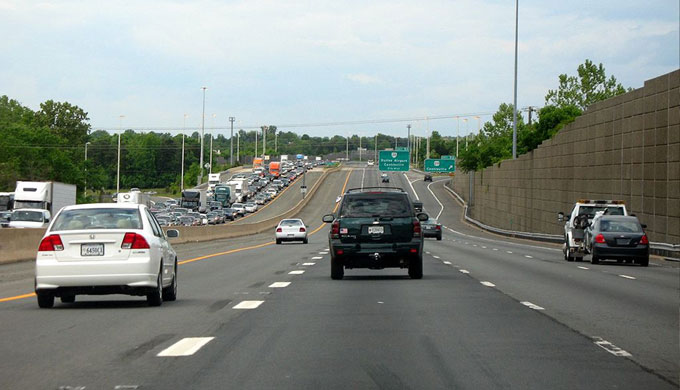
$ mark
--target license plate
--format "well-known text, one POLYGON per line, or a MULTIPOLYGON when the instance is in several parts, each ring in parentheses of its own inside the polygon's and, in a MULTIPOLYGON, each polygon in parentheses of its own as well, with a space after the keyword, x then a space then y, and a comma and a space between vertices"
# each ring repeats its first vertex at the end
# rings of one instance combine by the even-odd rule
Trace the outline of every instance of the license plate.
POLYGON ((286 236, 291 237, 295 236, 293 235, 295 234, 289 234, 286 236))
POLYGON ((628 239, 617 239, 617 245, 628 245, 630 244, 630 240, 628 239))
POLYGON ((82 244, 81 247, 81 256, 103 256, 104 254, 104 244, 82 244))
POLYGON ((368 229, 368 233, 371 234, 383 234, 384 232, 384 227, 382 226, 369 226, 368 229))

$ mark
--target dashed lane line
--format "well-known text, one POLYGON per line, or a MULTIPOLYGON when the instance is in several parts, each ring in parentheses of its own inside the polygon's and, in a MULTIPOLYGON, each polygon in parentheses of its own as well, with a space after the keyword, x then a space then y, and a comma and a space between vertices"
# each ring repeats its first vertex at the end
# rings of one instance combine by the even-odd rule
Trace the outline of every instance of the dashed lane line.
POLYGON ((579 269, 585 270, 589 270, 589 268, 587 267, 582 266, 578 266, 579 269))
POLYGON ((470 272, 469 271, 464 269, 461 269, 458 271, 464 274, 470 274, 470 272))
POLYGON ((528 301, 524 301, 520 303, 532 309, 537 310, 545 310, 543 307, 536 305, 528 301))
POLYGON ((485 286, 490 287, 495 287, 496 285, 488 281, 481 281, 480 283, 485 286))
POLYGON ((303 270, 295 270, 290 272, 287 274, 294 275, 299 275, 304 274, 305 271, 303 270))
POLYGON ((533 258, 533 256, 527 255, 523 256, 526 258, 531 258, 529 259, 533 258))
POLYGON ((189 337, 181 340, 157 354, 158 357, 167 357, 190 356, 194 354, 204 346, 208 343, 214 339, 214 337, 189 337))
POLYGON ((243 301, 233 307, 233 309, 242 310, 246 310, 255 309, 265 302, 261 300, 249 300, 247 301, 243 301))
POLYGON ((510 254, 514 253, 511 251, 506 251, 506 253, 510 254))
POLYGON ((317 263, 311 262, 307 262, 302 264, 304 266, 312 266, 316 264, 317 263))
POLYGON ((630 357, 633 355, 628 352, 616 346, 610 342, 603 339, 599 337, 593 337, 594 343, 608 352, 616 356, 621 357, 630 357))
POLYGON ((453 264, 451 262, 447 261, 443 261, 443 264, 449 265, 453 264))
POLYGON ((268 286, 270 288, 283 288, 287 287, 292 283, 290 282, 275 282, 268 286))
POLYGON ((316 256, 311 258, 313 260, 319 260, 324 258, 320 256, 316 256))
POLYGON ((440 257, 435 255, 431 256, 436 259, 440 259, 440 257))
POLYGON ((632 280, 636 280, 636 278, 631 276, 620 274, 622 275, 617 275, 619 276, 623 278, 624 278, 632 280))

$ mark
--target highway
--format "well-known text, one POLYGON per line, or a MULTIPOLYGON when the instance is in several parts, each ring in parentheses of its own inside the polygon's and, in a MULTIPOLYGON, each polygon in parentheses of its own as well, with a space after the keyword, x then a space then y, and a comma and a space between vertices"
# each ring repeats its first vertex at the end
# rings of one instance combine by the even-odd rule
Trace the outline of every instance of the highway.
MULTIPOLYGON (((79 296, 74 304, 56 303, 54 309, 41 311, 31 293, 33 282, 30 262, 0 266, 0 373, 0 389, 260 389, 279 388, 348 389, 485 389, 489 388, 576 389, 677 389, 680 356, 678 336, 679 268, 654 257, 648 268, 614 264, 567 263, 556 245, 505 238, 483 232, 462 222, 460 206, 443 186, 442 177, 425 184, 420 173, 389 173, 390 186, 401 187, 424 202, 425 212, 438 217, 445 227, 443 240, 426 239, 423 280, 410 280, 406 270, 346 270, 343 281, 331 281, 326 224, 321 224, 321 216, 334 211, 336 197, 348 188, 382 186, 377 168, 352 165, 330 175, 300 215, 312 233, 308 244, 290 243, 275 245, 272 232, 240 238, 174 246, 180 258, 178 300, 152 309, 142 297, 112 296, 79 296)), ((283 213, 289 202, 273 203, 271 212, 283 213)))

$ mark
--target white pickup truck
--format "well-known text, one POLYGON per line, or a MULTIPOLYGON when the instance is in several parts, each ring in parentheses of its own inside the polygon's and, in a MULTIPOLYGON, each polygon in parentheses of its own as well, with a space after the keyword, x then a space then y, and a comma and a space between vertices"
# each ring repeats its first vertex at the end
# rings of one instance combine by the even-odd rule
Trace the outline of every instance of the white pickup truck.
MULTIPOLYGON (((564 226, 564 239, 563 252, 565 260, 570 261, 582 261, 584 255, 588 254, 585 241, 585 231, 592 222, 598 212, 610 215, 629 215, 624 202, 619 200, 602 200, 580 199, 575 204, 564 226)), ((558 221, 565 221, 565 215, 561 211, 558 215, 558 221)))

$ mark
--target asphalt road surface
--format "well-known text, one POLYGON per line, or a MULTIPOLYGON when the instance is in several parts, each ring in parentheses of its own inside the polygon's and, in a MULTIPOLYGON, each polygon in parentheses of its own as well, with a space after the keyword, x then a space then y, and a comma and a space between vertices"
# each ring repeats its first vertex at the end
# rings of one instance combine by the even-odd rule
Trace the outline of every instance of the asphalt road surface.
POLYGON ((0 389, 266 389, 270 388, 467 389, 505 388, 562 389, 678 389, 678 268, 654 259, 648 268, 611 264, 567 263, 554 245, 508 239, 481 232, 460 222, 460 207, 442 186, 444 182, 424 183, 420 174, 389 173, 391 186, 400 186, 423 200, 426 212, 439 217, 446 227, 443 241, 426 240, 423 280, 409 280, 406 270, 347 270, 342 281, 331 281, 326 225, 321 224, 321 215, 334 211, 336 197, 346 188, 381 185, 377 169, 360 166, 333 173, 301 215, 313 233, 307 245, 296 243, 274 245, 273 232, 230 240, 176 246, 180 256, 178 300, 151 309, 143 298, 122 296, 78 296, 75 304, 56 303, 53 310, 38 309, 34 296, 20 297, 32 291, 32 276, 27 276, 26 265, 0 266, 0 293, 0 389))

